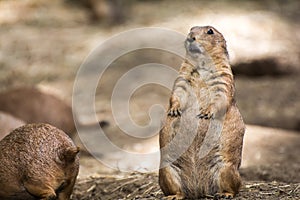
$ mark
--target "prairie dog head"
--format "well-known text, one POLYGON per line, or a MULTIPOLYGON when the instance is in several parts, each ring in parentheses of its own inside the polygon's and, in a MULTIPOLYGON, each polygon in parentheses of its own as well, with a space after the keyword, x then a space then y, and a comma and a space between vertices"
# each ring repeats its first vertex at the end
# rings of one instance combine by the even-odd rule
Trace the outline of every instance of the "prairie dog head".
POLYGON ((187 37, 185 41, 185 45, 186 51, 188 56, 194 59, 200 58, 204 56, 217 57, 221 57, 226 56, 224 57, 228 58, 228 53, 226 47, 226 42, 222 34, 213 27, 211 26, 195 26, 190 29, 190 32, 187 37))

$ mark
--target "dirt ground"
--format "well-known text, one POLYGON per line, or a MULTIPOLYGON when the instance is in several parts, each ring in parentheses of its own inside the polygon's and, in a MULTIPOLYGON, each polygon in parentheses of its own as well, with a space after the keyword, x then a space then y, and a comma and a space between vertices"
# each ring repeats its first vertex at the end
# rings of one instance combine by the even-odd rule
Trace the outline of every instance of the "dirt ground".
MULTIPOLYGON (((244 181, 241 193, 234 199, 300 199, 300 162, 299 157, 300 149, 300 95, 299 91, 300 77, 300 26, 298 22, 300 18, 300 2, 296 0, 284 1, 237 1, 233 0, 223 1, 170 1, 132 0, 123 23, 117 25, 105 20, 96 23, 90 21, 89 11, 79 6, 69 4, 62 0, 45 1, 31 0, 24 1, 12 0, 0 0, 0 91, 26 85, 33 85, 58 96, 71 105, 75 78, 79 68, 91 51, 104 41, 121 32, 135 28, 148 27, 160 27, 172 29, 184 34, 194 25, 212 25, 218 28, 226 38, 235 77, 237 102, 246 123, 266 127, 248 126, 241 173, 244 181), (274 127, 279 129, 265 128, 274 127)), ((80 171, 72 199, 162 199, 163 195, 158 186, 157 172, 140 173, 135 171, 139 160, 129 160, 106 148, 107 144, 100 138, 93 138, 86 134, 83 139, 95 140, 93 145, 102 147, 97 159, 107 158, 121 162, 130 173, 110 168, 88 154, 80 143, 81 137, 75 141, 82 147, 80 171)), ((157 151, 158 147, 157 135, 147 139, 141 140, 124 134, 116 124, 111 109, 111 97, 113 88, 117 81, 125 72, 142 63, 161 62, 177 70, 182 60, 162 53, 148 50, 143 52, 134 52, 115 61, 97 87, 95 107, 97 111, 97 119, 106 125, 104 129, 107 137, 120 148, 137 153, 157 151)), ((153 104, 167 105, 169 90, 155 86, 144 86, 133 94, 130 108, 133 120, 141 126, 149 122, 149 110, 153 104)), ((86 121, 86 116, 77 116, 79 121, 84 124, 83 131, 88 133, 95 128, 86 121)), ((153 166, 158 165, 156 160, 147 164, 153 166)))
MULTIPOLYGON (((234 199, 300 199, 300 176, 299 172, 300 166, 300 159, 299 155, 300 149, 300 136, 298 132, 294 132, 257 126, 247 126, 246 134, 244 140, 242 163, 240 171, 243 181, 243 185, 239 195, 234 199)), ((84 156, 81 157, 81 164, 79 178, 75 187, 72 199, 162 199, 163 195, 158 184, 158 180, 157 171, 144 173, 137 172, 131 173, 125 173, 109 167, 101 163, 104 156, 98 160, 92 157, 84 156)), ((156 140, 144 142, 143 145, 144 149, 155 146, 158 148, 156 140)), ((128 162, 133 166, 139 166, 142 160, 129 160, 128 162)), ((153 161, 156 166, 159 164, 153 161)))
MULTIPOLYGON (((92 177, 88 179, 79 180, 76 184, 72 199, 74 200, 103 199, 111 199, 109 200, 118 199, 162 199, 165 198, 157 183, 158 182, 158 178, 157 174, 147 174, 133 173, 135 174, 92 177)), ((300 185, 293 183, 285 183, 273 181, 274 182, 256 181, 245 181, 240 192, 235 198, 239 200, 272 199, 300 199, 300 185)), ((214 198, 209 196, 202 199, 212 199, 214 198)))

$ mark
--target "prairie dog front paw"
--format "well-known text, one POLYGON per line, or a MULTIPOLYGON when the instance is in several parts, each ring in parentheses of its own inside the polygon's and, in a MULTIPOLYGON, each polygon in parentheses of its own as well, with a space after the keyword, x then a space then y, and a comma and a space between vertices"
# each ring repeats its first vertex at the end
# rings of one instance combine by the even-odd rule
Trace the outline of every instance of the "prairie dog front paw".
POLYGON ((213 114, 214 114, 212 111, 212 107, 211 105, 206 108, 200 108, 200 115, 199 113, 196 117, 200 119, 208 119, 206 120, 213 118, 213 114))
POLYGON ((181 116, 182 112, 180 105, 180 103, 176 97, 172 96, 170 100, 170 107, 167 113, 168 113, 169 116, 174 117, 181 116))

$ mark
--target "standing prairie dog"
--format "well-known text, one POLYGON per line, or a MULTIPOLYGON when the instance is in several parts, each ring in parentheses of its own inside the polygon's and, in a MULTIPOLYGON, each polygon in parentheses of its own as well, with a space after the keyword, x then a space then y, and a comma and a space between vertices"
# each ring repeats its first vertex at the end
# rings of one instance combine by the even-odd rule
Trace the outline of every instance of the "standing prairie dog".
POLYGON ((241 179, 238 171, 241 161, 241 155, 245 126, 234 99, 234 84, 233 75, 230 67, 228 53, 226 47, 226 42, 221 33, 211 26, 200 27, 196 26, 191 29, 185 42, 186 53, 186 57, 179 71, 179 75, 175 81, 170 100, 170 104, 164 124, 160 132, 160 136, 161 160, 159 174, 159 183, 162 190, 165 195, 179 199, 195 199, 208 196, 223 197, 230 198, 236 195, 239 191, 241 184, 241 179))

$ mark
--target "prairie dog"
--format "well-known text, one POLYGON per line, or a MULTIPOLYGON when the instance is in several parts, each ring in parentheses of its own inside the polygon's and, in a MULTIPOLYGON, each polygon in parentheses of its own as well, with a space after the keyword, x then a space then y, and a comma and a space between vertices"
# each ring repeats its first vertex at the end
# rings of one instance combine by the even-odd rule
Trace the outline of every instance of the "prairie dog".
POLYGON ((0 141, 0 199, 13 200, 19 200, 24 199, 28 200, 41 199, 49 200, 53 199, 62 200, 68 200, 72 192, 79 169, 79 158, 78 156, 79 148, 75 146, 71 139, 62 131, 48 124, 27 124, 16 129, 0 141))
POLYGON ((210 26, 201 27, 197 26, 191 29, 185 42, 186 53, 186 57, 179 71, 179 75, 175 81, 170 99, 170 103, 166 118, 160 133, 159 139, 161 151, 161 160, 159 174, 159 183, 163 193, 167 196, 174 196, 178 199, 195 199, 207 196, 223 197, 230 198, 236 195, 239 191, 241 184, 240 176, 238 171, 241 161, 241 155, 245 126, 234 99, 234 82, 225 41, 223 35, 214 28, 210 26))

